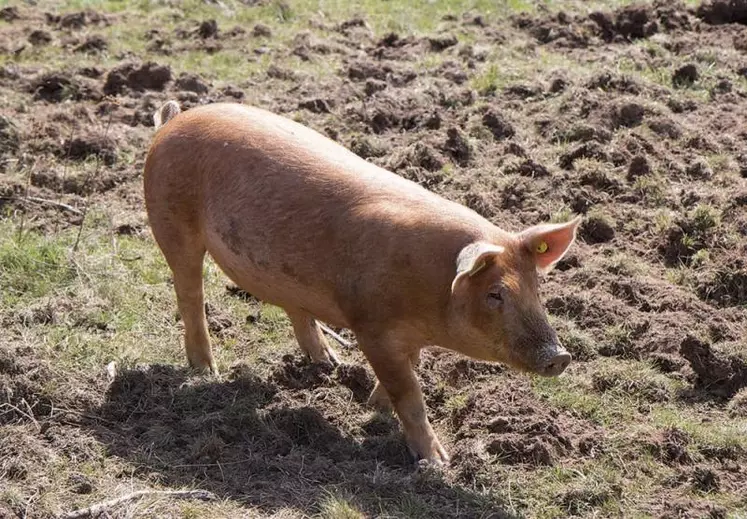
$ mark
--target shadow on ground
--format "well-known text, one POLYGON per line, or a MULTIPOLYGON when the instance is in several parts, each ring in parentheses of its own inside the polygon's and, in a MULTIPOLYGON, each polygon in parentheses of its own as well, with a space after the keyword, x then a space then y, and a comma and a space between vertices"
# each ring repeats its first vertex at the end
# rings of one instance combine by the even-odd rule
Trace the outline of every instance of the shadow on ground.
MULTIPOLYGON (((287 364, 264 380, 245 366, 238 367, 221 381, 191 376, 189 370, 160 365, 120 372, 111 384, 101 407, 89 411, 91 432, 108 448, 109 453, 131 461, 140 476, 170 487, 195 486, 267 513, 290 507, 312 514, 330 494, 344 497, 360 510, 375 515, 446 517, 514 517, 498 502, 448 483, 440 472, 416 470, 394 418, 361 410, 351 419, 349 410, 339 409, 339 401, 332 397, 306 405, 314 391, 351 395, 342 384, 327 377, 329 373, 312 365, 287 364)), ((343 384, 351 385, 351 377, 343 377, 343 384)))

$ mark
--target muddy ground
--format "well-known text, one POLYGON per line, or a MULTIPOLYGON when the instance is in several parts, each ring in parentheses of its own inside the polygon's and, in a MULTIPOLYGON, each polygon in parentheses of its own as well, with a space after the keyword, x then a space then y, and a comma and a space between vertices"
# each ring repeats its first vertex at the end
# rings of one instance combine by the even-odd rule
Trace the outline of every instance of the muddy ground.
MULTIPOLYGON (((274 43, 276 19, 244 26, 206 18, 181 20, 174 29, 136 29, 137 49, 90 65, 111 47, 105 28, 142 19, 138 15, 11 5, 0 10, 0 48, 8 57, 0 69, 0 209, 7 221, 46 236, 77 230, 90 208, 106 208, 112 233, 152 243, 143 211, 141 175, 155 108, 168 99, 178 99, 185 108, 216 101, 251 102, 302 121, 347 146, 361 156, 465 205, 511 231, 543 221, 584 214, 579 243, 542 285, 543 298, 576 362, 567 377, 548 383, 438 350, 426 354, 419 372, 434 423, 454 460, 444 471, 418 470, 410 459, 396 421, 364 406, 374 378, 358 351, 344 351, 345 364, 334 370, 307 364, 283 331, 282 350, 249 362, 238 359, 218 381, 194 376, 179 363, 127 366, 112 377, 104 371, 71 370, 27 340, 28 329, 41 330, 76 310, 62 298, 44 298, 30 310, 7 306, 0 316, 0 488, 0 517, 46 517, 116 495, 124 488, 201 488, 216 493, 221 503, 192 510, 193 516, 337 516, 319 504, 333 494, 366 516, 495 517, 744 517, 747 511, 747 454, 744 440, 709 440, 709 424, 727 425, 747 436, 747 180, 747 3, 723 0, 694 7, 668 1, 604 11, 541 9, 501 16, 472 11, 452 13, 427 35, 374 31, 365 14, 343 21, 303 19, 291 40, 274 43), (181 53, 218 53, 245 48, 248 60, 264 60, 264 68, 245 80, 227 81, 172 64, 181 53), (70 60, 56 64, 24 59, 25 54, 50 44, 66 50, 70 60), (516 53, 495 64, 494 49, 512 46, 516 53), (292 64, 301 62, 329 70, 322 75, 292 64), (602 416, 608 402, 620 415, 602 416)), ((221 318, 217 302, 210 322, 213 333, 245 334, 260 303, 249 300, 246 323, 221 318)), ((111 510, 111 516, 188 516, 181 504, 159 504, 151 508, 111 510)), ((83 319, 73 324, 115 341, 118 335, 103 323, 83 319)))

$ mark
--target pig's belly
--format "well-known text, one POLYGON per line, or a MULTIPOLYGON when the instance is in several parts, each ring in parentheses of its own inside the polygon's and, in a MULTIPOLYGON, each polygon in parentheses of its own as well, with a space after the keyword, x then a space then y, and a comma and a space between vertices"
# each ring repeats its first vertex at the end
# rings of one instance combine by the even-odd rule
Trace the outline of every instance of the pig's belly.
POLYGON ((226 275, 241 288, 264 302, 291 310, 295 309, 306 311, 319 320, 336 327, 350 327, 331 292, 316 290, 312 287, 304 284, 284 273, 278 266, 268 265, 260 267, 233 251, 218 237, 207 232, 207 251, 226 275))

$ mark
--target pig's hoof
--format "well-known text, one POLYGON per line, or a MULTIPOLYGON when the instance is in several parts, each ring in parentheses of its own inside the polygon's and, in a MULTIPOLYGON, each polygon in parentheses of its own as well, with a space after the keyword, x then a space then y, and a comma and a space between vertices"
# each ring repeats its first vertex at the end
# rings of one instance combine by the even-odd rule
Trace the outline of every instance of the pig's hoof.
MULTIPOLYGON (((419 467, 423 468, 426 467, 443 467, 449 464, 450 459, 444 448, 440 444, 436 439, 430 451, 430 452, 425 455, 420 455, 416 454, 417 463, 419 467)), ((411 448, 411 453, 415 452, 411 448)))
POLYGON ((326 349, 327 357, 327 361, 336 367, 340 365, 342 363, 341 362, 337 354, 333 348, 327 345, 326 349))
POLYGON ((219 376, 218 368, 214 361, 211 360, 210 362, 204 363, 206 362, 198 363, 190 361, 189 364, 191 369, 196 373, 200 375, 208 375, 219 376))
POLYGON ((448 462, 445 462, 439 458, 439 459, 428 460, 424 459, 419 459, 417 462, 417 471, 437 470, 443 468, 447 466, 448 462))
POLYGON ((335 352, 330 349, 324 352, 323 354, 314 356, 307 354, 307 358, 313 363, 324 364, 328 365, 334 368, 340 365, 341 363, 335 352))

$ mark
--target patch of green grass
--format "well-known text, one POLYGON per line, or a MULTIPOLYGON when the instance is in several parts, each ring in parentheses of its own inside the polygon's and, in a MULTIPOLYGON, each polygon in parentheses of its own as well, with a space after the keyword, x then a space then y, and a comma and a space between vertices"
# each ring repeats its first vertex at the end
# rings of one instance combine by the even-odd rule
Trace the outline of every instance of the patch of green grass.
MULTIPOLYGON (((180 324, 169 268, 152 238, 113 235, 95 209, 90 215, 77 250, 72 251, 77 235, 77 228, 46 236, 33 231, 23 232, 19 240, 18 226, 7 220, 0 221, 0 284, 3 288, 0 310, 12 320, 27 323, 29 333, 39 341, 39 348, 73 370, 100 369, 114 359, 120 366, 157 362, 181 365, 185 363, 180 324)), ((265 351, 278 349, 278 344, 292 347, 292 329, 285 313, 278 307, 245 302, 229 295, 226 290, 227 279, 211 260, 207 260, 204 269, 206 300, 227 324, 230 333, 210 333, 219 369, 224 371, 239 357, 251 357, 265 351), (259 314, 259 321, 246 324, 246 316, 250 311, 259 314)))
POLYGON ((557 211, 553 212, 550 216, 550 223, 565 223, 569 221, 574 217, 573 213, 570 208, 564 207, 557 211))
POLYGON ((470 403, 471 397, 470 393, 464 392, 466 393, 459 393, 449 397, 444 404, 444 409, 448 412, 452 414, 457 414, 466 409, 470 403))
POLYGON ((715 208, 706 204, 700 204, 688 215, 688 219, 694 231, 704 234, 708 234, 720 224, 721 216, 719 211, 715 208))
POLYGON ((0 284, 3 288, 0 301, 6 305, 14 305, 47 295, 53 291, 71 286, 78 277, 76 270, 70 259, 68 243, 52 237, 47 237, 31 232, 23 232, 22 228, 12 225, 8 220, 0 220, 0 284))
POLYGON ((655 174, 650 174, 638 177, 633 184, 633 191, 637 194, 647 203, 653 205, 660 205, 665 201, 667 184, 661 175, 655 174))
POLYGON ((742 453, 747 453, 747 436, 743 433, 747 427, 747 417, 734 420, 727 420, 705 421, 690 409, 679 407, 675 408, 669 407, 653 407, 651 412, 653 424, 660 428, 676 427, 687 433, 696 448, 732 451, 736 450, 742 453))
POLYGON ((585 364, 572 364, 568 374, 558 378, 532 377, 532 384, 536 391, 552 405, 565 409, 601 425, 618 428, 623 424, 636 421, 637 410, 641 403, 663 406, 667 403, 680 387, 680 383, 660 374, 647 364, 639 361, 627 361, 619 359, 600 358, 585 364))
POLYGON ((353 505, 349 499, 331 493, 323 499, 319 505, 320 510, 318 516, 321 519, 363 519, 364 515, 353 505))
POLYGON ((550 314, 549 319, 551 325, 556 331, 561 344, 572 354, 574 361, 587 361, 596 357, 597 353, 594 340, 590 335, 580 328, 572 321, 550 314))
POLYGON ((629 362, 618 360, 613 361, 597 363, 597 367, 592 375, 592 388, 601 393, 615 393, 620 399, 631 398, 639 401, 656 402, 667 402, 681 385, 675 381, 658 372, 647 364, 639 362, 629 362))
POLYGON ((615 251, 612 255, 601 257, 600 260, 608 271, 614 274, 627 277, 631 277, 645 275, 648 269, 646 265, 639 260, 624 252, 619 251, 615 251))
POLYGON ((603 333, 604 344, 603 353, 607 355, 628 356, 633 352, 630 351, 634 341, 634 335, 630 327, 623 324, 616 324, 606 328, 603 333))

